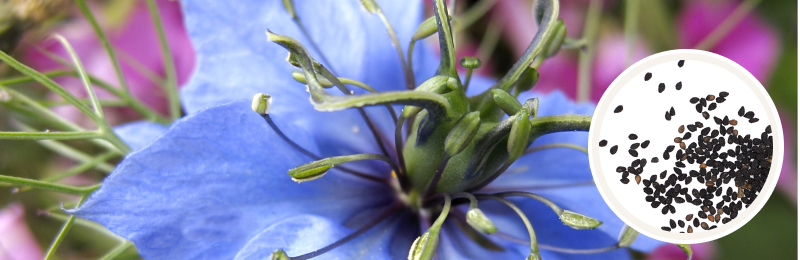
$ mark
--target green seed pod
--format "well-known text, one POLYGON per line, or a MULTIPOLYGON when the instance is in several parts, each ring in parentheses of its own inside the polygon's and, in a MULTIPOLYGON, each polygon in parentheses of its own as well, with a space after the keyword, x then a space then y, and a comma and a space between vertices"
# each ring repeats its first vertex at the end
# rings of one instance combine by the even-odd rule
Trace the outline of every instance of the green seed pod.
POLYGON ((445 152, 448 157, 452 157, 464 150, 469 144, 480 128, 480 114, 477 110, 464 115, 457 121, 445 139, 445 152))
POLYGON ((626 225, 622 230, 620 234, 619 241, 618 243, 620 247, 627 247, 631 245, 637 237, 639 233, 639 232, 630 227, 626 225))
POLYGON ((466 218, 467 223, 473 228, 478 231, 485 234, 491 234, 497 231, 496 227, 490 219, 478 208, 470 208, 467 213, 466 218))
POLYGON ((523 108, 519 101, 507 92, 503 90, 499 89, 492 89, 491 91, 493 96, 494 102, 508 115, 513 115, 517 113, 523 108))
POLYGON ((585 229, 594 229, 600 226, 602 222, 593 218, 577 213, 565 209, 559 217, 561 219, 562 223, 574 229, 584 230, 585 229))
POLYGON ((517 93, 522 93, 531 90, 535 86, 539 79, 539 74, 537 69, 531 67, 527 67, 524 71, 519 80, 518 80, 516 85, 517 93))
POLYGON ((265 115, 269 114, 270 107, 272 100, 271 96, 267 94, 259 93, 254 95, 252 103, 252 110, 261 115, 265 115))
POLYGON ((520 110, 520 112, 515 115, 515 120, 511 128, 511 131, 508 138, 507 151, 509 156, 508 161, 514 161, 520 157, 521 157, 528 145, 528 140, 530 135, 531 129, 531 125, 529 119, 529 115, 527 110, 520 110))
POLYGON ((469 69, 479 69, 482 64, 481 60, 479 58, 471 56, 465 56, 460 59, 460 63, 461 67, 469 69))
POLYGON ((543 58, 548 58, 554 56, 560 49, 566 37, 567 29, 562 19, 558 19, 555 25, 554 31, 551 34, 548 40, 542 53, 544 54, 543 58))
POLYGON ((438 247, 438 243, 439 239, 438 234, 438 229, 433 229, 426 232, 415 240, 412 245, 409 252, 408 257, 409 260, 428 260, 433 259, 438 247))
POLYGON ((291 17, 292 19, 296 19, 297 17, 297 15, 294 7, 293 0, 283 0, 282 2, 284 7, 291 17))
POLYGON ((287 255, 283 249, 279 249, 271 253, 270 258, 272 260, 290 260, 290 259, 287 255))
POLYGON ((311 162, 291 169, 288 172, 292 179, 298 183, 308 181, 314 180, 321 177, 325 175, 329 169, 333 167, 333 164, 331 164, 324 159, 323 160, 311 162))

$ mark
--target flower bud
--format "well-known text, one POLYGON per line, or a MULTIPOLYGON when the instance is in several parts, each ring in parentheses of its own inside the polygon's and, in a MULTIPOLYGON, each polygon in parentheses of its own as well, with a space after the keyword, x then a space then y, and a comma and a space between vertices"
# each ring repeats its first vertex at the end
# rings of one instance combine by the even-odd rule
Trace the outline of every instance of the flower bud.
POLYGON ((532 117, 536 117, 538 112, 539 102, 538 96, 537 98, 533 98, 526 100, 525 104, 523 105, 523 109, 526 109, 528 112, 532 117))
POLYGON ((522 106, 517 99, 512 96, 507 92, 503 90, 499 89, 493 89, 491 90, 494 101, 506 114, 511 115, 517 114, 522 108, 522 106))
POLYGON ((288 257, 283 249, 279 249, 270 254, 270 260, 290 260, 290 258, 288 257))
POLYGON ((251 107, 252 107, 253 111, 261 115, 268 115, 269 113, 270 108, 272 100, 271 96, 267 94, 259 93, 254 95, 251 107))
POLYGON ((373 13, 377 13, 379 9, 377 3, 373 0, 361 0, 361 2, 363 6, 368 12, 373 13))
POLYGON ((559 217, 561 219, 562 223, 574 229, 581 229, 579 230, 588 229, 594 229, 600 226, 602 222, 593 218, 574 212, 568 210, 564 210, 559 217))
POLYGON ((470 208, 467 213, 466 218, 467 223, 476 230, 482 233, 487 234, 491 234, 497 231, 496 227, 493 223, 480 209, 476 207, 477 208, 470 208))
POLYGON ((481 120, 479 111, 475 111, 464 115, 457 121, 445 139, 445 152, 448 157, 452 157, 464 150, 471 142, 476 133, 478 132, 481 120))
POLYGON ((471 56, 465 56, 460 59, 460 63, 461 67, 469 69, 479 69, 482 64, 481 60, 479 58, 471 56))

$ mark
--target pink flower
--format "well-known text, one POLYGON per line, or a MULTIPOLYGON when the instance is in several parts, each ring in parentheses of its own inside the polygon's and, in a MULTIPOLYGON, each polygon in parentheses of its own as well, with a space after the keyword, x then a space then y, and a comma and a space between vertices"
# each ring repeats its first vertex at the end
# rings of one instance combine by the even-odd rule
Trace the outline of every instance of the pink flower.
MULTIPOLYGON (((683 260, 687 259, 686 254, 678 247, 672 244, 665 244, 655 249, 652 253, 648 254, 646 259, 651 260, 683 260)), ((712 241, 707 243, 695 244, 691 245, 693 252, 692 260, 705 260, 714 259, 716 256, 716 244, 712 241)))
MULTIPOLYGON (((163 90, 135 66, 141 66, 163 79, 165 75, 165 66, 161 55, 158 37, 145 1, 136 1, 124 22, 112 28, 103 28, 116 52, 127 82, 133 95, 139 98, 147 105, 163 114, 167 112, 167 100, 163 90)), ((63 25, 54 32, 62 35, 68 39, 89 73, 115 86, 120 85, 111 62, 88 21, 80 14, 75 14, 78 19, 63 25)), ((176 1, 156 1, 158 6, 166 35, 174 58, 179 85, 185 83, 193 69, 195 58, 194 51, 184 27, 180 10, 180 4, 176 1)), ((28 64, 40 71, 63 69, 63 66, 48 58, 35 48, 30 48, 23 54, 28 64)), ((77 78, 62 77, 57 81, 80 98, 88 96, 77 78)), ((70 60, 65 50, 56 40, 45 40, 38 43, 38 47, 57 54, 65 59, 70 60)), ((109 116, 113 124, 138 118, 128 109, 107 109, 115 116, 109 116)), ((82 118, 74 108, 66 106, 57 110, 70 119, 82 118)), ((109 24, 99 10, 92 10, 101 26, 109 24)), ((112 95, 100 90, 96 90, 101 98, 108 98, 112 95)))
POLYGON ((24 220, 24 209, 21 204, 15 203, 0 209, 0 260, 34 260, 43 259, 44 255, 39 245, 27 226, 24 220))

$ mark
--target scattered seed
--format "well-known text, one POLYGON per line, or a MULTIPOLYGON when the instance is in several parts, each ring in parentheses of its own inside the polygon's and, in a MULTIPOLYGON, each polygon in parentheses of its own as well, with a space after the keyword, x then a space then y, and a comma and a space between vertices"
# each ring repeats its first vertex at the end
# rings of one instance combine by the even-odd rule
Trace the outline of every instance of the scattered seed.
POLYGON ((649 81, 652 77, 652 73, 648 72, 647 72, 644 77, 645 82, 646 81, 649 81))
POLYGON ((658 157, 652 157, 651 162, 652 163, 658 163, 659 161, 658 157))
POLYGON ((618 149, 618 147, 619 146, 615 145, 614 146, 610 148, 610 152, 612 155, 616 153, 618 149))
POLYGON ((733 119, 729 121, 730 125, 734 125, 734 126, 738 124, 738 121, 734 119, 733 119))
POLYGON ((708 111, 712 111, 716 109, 717 107, 716 103, 713 103, 708 106, 708 111))
POLYGON ((682 88, 682 82, 677 82, 675 86, 676 90, 681 90, 682 88))
POLYGON ((738 110, 738 115, 740 116, 744 116, 745 112, 745 110, 743 106, 738 110))
POLYGON ((631 133, 632 134, 629 134, 628 138, 631 140, 635 140, 639 137, 635 134, 631 133))
POLYGON ((706 119, 709 119, 710 116, 708 112, 702 112, 702 116, 706 119))
POLYGON ((642 141, 641 148, 643 148, 643 149, 648 147, 650 143, 650 141, 649 140, 645 140, 643 143, 642 141))
POLYGON ((688 226, 687 231, 687 233, 693 233, 693 228, 690 226, 688 226))
POLYGON ((615 108, 614 113, 619 113, 623 111, 623 106, 621 105, 619 105, 615 108))
POLYGON ((640 175, 636 175, 635 178, 636 183, 639 184, 641 183, 641 179, 642 180, 640 175))
POLYGON ((658 86, 658 92, 661 93, 665 90, 665 86, 666 87, 664 83, 660 83, 658 86))
POLYGON ((640 145, 640 143, 633 143, 632 145, 631 143, 630 149, 638 149, 640 145))
POLYGON ((671 228, 669 227, 664 226, 660 228, 663 230, 666 231, 671 231, 671 228))
POLYGON ((730 94, 728 92, 724 91, 723 91, 719 93, 719 97, 726 97, 730 94))
POLYGON ((693 217, 693 214, 689 214, 685 217, 686 221, 690 221, 693 217))
POLYGON ((638 157, 638 153, 637 151, 633 149, 629 149, 629 154, 634 157, 638 157))
POLYGON ((674 140, 675 143, 679 143, 683 141, 682 140, 680 137, 675 137, 674 140))
POLYGON ((671 116, 675 116, 675 112, 674 107, 671 107, 669 111, 669 113, 671 116))
POLYGON ((716 98, 715 97, 714 95, 708 95, 706 98, 706 100, 711 101, 712 101, 716 98))
POLYGON ((683 126, 682 124, 680 127, 679 125, 678 131, 679 133, 683 133, 685 128, 684 124, 683 126))

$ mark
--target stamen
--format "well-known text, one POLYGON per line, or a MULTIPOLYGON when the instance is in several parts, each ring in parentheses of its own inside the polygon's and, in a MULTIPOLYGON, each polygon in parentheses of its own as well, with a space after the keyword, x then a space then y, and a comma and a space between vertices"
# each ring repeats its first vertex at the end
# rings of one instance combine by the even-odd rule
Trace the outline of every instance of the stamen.
POLYGON ((379 216, 368 223, 354 232, 339 240, 327 246, 322 248, 303 255, 298 256, 294 257, 290 257, 291 260, 301 260, 310 259, 319 256, 340 246, 348 242, 373 228, 373 227, 384 220, 397 210, 401 208, 401 204, 396 203, 384 211, 379 216))
MULTIPOLYGON (((402 66, 405 77, 406 85, 408 89, 413 89, 415 84, 413 72, 411 67, 407 65, 398 39, 394 30, 392 26, 389 22, 387 18, 380 8, 378 4, 373 0, 362 0, 361 2, 367 10, 371 12, 376 14, 381 19, 385 26, 388 34, 390 36, 392 43, 396 50, 402 66)), ((409 56, 412 55, 409 51, 409 56)))
POLYGON ((412 245, 409 252, 408 259, 413 260, 428 260, 433 258, 437 251, 441 227, 448 215, 451 207, 451 197, 445 193, 444 195, 444 205, 441 212, 436 220, 426 232, 415 240, 412 245))
POLYGON ((511 192, 504 192, 492 194, 493 195, 502 197, 517 196, 532 198, 543 203, 549 207, 558 215, 562 222, 564 224, 574 229, 594 229, 600 226, 602 222, 593 218, 567 210, 563 209, 553 202, 537 194, 519 191, 515 191, 511 192))
POLYGON ((480 59, 476 57, 469 56, 465 56, 460 60, 460 64, 462 67, 467 69, 467 73, 464 85, 464 92, 466 92, 468 88, 471 78, 474 69, 476 69, 480 68, 481 64, 482 64, 480 59))
POLYGON ((537 242, 536 236, 533 228, 530 222, 522 210, 513 203, 506 199, 499 196, 482 194, 477 194, 476 197, 481 198, 487 198, 496 200, 504 204, 516 212, 525 225, 529 235, 530 239, 530 255, 528 259, 541 259, 537 242))
POLYGON ((466 192, 461 192, 454 194, 454 198, 468 198, 470 202, 470 205, 466 215, 466 222, 476 230, 482 233, 487 234, 491 234, 497 231, 496 227, 490 219, 479 209, 477 204, 477 200, 474 195, 466 192))
MULTIPOLYGON (((353 79, 337 77, 337 78, 342 84, 355 86, 359 88, 363 89, 371 93, 379 93, 379 92, 367 84, 353 79)), ((302 71, 293 71, 292 76, 295 80, 301 83, 306 84, 305 76, 302 71)), ((385 105, 392 118, 395 124, 397 122, 397 117, 396 113, 389 104, 385 105)), ((334 84, 326 80, 320 80, 320 84, 324 87, 332 87, 334 84)))
MULTIPOLYGON (((539 247, 543 249, 558 252, 572 254, 595 254, 607 252, 615 250, 621 248, 618 244, 615 244, 604 247, 591 249, 578 249, 566 248, 549 245, 543 244, 539 244, 539 247)), ((499 237, 515 243, 523 245, 527 245, 528 241, 514 237, 508 234, 501 232, 494 233, 499 237)))
POLYGON ((299 17, 296 13, 296 11, 294 7, 293 0, 283 0, 283 4, 285 8, 301 31, 303 35, 310 43, 313 49, 317 52, 324 63, 332 67, 332 64, 326 57, 309 33, 305 27, 302 23, 299 17))
POLYGON ((289 174, 295 181, 300 182, 309 181, 323 176, 327 171, 329 169, 336 165, 349 162, 364 160, 380 160, 386 162, 395 170, 397 170, 397 166, 390 157, 378 154, 353 154, 355 155, 336 156, 322 159, 304 164, 289 170, 289 174))
MULTIPOLYGON (((255 112, 259 113, 278 136, 297 150, 309 157, 315 160, 320 160, 322 157, 312 153, 293 141, 280 130, 268 114, 272 98, 268 95, 259 93, 254 96, 253 102, 252 106, 255 112)), ((382 183, 390 183, 386 179, 362 172, 350 169, 342 166, 338 168, 343 171, 365 179, 382 183)))

